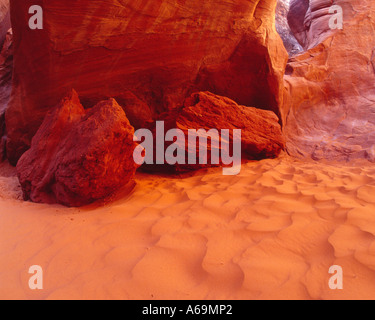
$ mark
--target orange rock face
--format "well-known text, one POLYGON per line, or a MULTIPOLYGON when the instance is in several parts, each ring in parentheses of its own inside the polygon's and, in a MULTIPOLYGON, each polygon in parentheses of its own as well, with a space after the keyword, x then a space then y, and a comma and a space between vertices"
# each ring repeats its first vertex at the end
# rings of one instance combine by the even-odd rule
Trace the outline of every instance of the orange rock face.
POLYGON ((344 14, 344 21, 343 30, 330 31, 328 22, 330 17, 325 14, 328 10, 327 6, 321 6, 320 13, 313 14, 319 7, 315 1, 311 1, 312 6, 308 11, 312 17, 311 26, 314 31, 308 31, 305 39, 307 47, 311 47, 318 41, 324 41, 305 53, 292 59, 287 67, 286 85, 284 111, 288 115, 285 130, 287 141, 287 148, 290 154, 305 157, 311 157, 318 160, 323 159, 348 160, 359 158, 366 158, 374 162, 375 156, 375 86, 375 54, 374 47, 375 37, 373 31, 375 27, 375 4, 371 1, 344 1, 332 1, 343 8, 344 14))
POLYGON ((58 203, 68 206, 82 206, 106 197, 123 186, 133 183, 134 174, 137 167, 133 160, 133 154, 136 144, 133 140, 134 130, 130 125, 121 107, 112 99, 98 103, 95 107, 85 111, 74 91, 55 108, 50 110, 32 141, 31 148, 22 156, 17 165, 17 171, 24 195, 25 200, 46 203, 58 203))
MULTIPOLYGON (((10 4, 15 46, 13 92, 6 119, 8 131, 7 155, 14 164, 28 147, 46 112, 62 98, 66 91, 74 87, 80 95, 83 105, 90 106, 106 98, 113 97, 121 103, 124 92, 131 92, 124 99, 128 108, 132 108, 130 101, 137 101, 134 107, 147 105, 149 109, 144 115, 145 119, 155 118, 158 113, 181 106, 185 98, 193 92, 207 90, 230 98, 241 104, 272 110, 278 113, 282 97, 282 81, 287 55, 274 24, 276 0, 183 1, 151 0, 102 1, 96 0, 51 0, 43 2, 44 16, 44 30, 32 30, 28 29, 28 8, 37 2, 29 0, 15 0, 10 4)), ((133 114, 140 114, 137 109, 133 114)))

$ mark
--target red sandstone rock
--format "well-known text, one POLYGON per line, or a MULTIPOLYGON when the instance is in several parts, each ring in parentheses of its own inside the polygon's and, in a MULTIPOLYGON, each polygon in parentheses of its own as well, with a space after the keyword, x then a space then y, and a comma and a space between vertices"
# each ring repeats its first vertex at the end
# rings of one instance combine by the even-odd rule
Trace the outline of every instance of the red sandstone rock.
POLYGON ((12 33, 10 19, 9 4, 9 0, 0 0, 0 48, 2 48, 0 55, 0 163, 5 157, 6 136, 5 119, 5 111, 7 107, 11 91, 12 65, 13 56, 12 33))
POLYGON ((147 128, 152 120, 156 115, 151 111, 149 106, 143 101, 137 98, 133 93, 129 91, 125 91, 125 92, 118 96, 116 100, 121 105, 125 112, 129 121, 135 129, 143 128, 147 128))
POLYGON ((284 142, 278 117, 271 111, 248 107, 239 105, 231 99, 213 94, 209 92, 200 92, 194 94, 188 99, 186 99, 184 106, 179 113, 176 122, 178 128, 185 130, 192 128, 202 128, 207 130, 212 128, 219 129, 242 129, 242 150, 246 159, 253 159, 273 158, 279 155, 284 146, 284 142))
MULTIPOLYGON (((375 53, 374 47, 375 39, 374 31, 375 27, 375 5, 374 1, 344 0, 340 1, 334 0, 331 5, 340 4, 344 11, 344 23, 343 30, 337 30, 322 42, 303 54, 292 59, 287 68, 286 85, 283 114, 287 116, 286 125, 284 131, 286 135, 288 152, 294 156, 309 157, 318 160, 322 159, 349 160, 359 158, 366 158, 375 162, 375 53)), ((311 25, 306 37, 306 47, 313 46, 333 32, 329 29, 326 11, 328 3, 323 1, 310 1, 309 17, 311 25)))
POLYGON ((13 65, 13 52, 12 37, 12 33, 11 28, 7 34, 3 46, 3 48, 0 54, 0 161, 4 160, 6 153, 5 151, 6 141, 5 112, 9 101, 11 90, 12 69, 13 65))
POLYGON ((136 145, 133 141, 134 130, 130 125, 121 107, 112 99, 98 103, 95 107, 85 111, 75 91, 47 114, 41 126, 32 141, 31 148, 22 156, 17 165, 17 171, 24 195, 25 200, 29 199, 35 202, 52 203, 58 203, 69 206, 82 206, 106 197, 123 186, 132 182, 136 167, 133 158, 133 151, 136 145))
POLYGON ((2 47, 6 38, 7 33, 8 31, 11 27, 10 15, 9 6, 10 8, 9 0, 0 0, 0 47, 2 47))
POLYGON ((274 23, 276 0, 208 0, 203 2, 195 0, 179 1, 160 0, 104 1, 51 0, 43 2, 44 16, 44 30, 29 30, 28 25, 28 8, 36 2, 29 0, 12 0, 11 11, 16 51, 12 99, 6 117, 8 131, 7 154, 12 163, 16 163, 21 154, 29 147, 31 139, 37 130, 49 108, 57 103, 69 88, 74 87, 80 94, 83 105, 89 106, 109 97, 120 99, 124 92, 130 92, 150 108, 150 116, 176 108, 193 92, 209 90, 214 93, 227 96, 241 104, 270 109, 278 113, 282 97, 282 79, 287 58, 287 54, 275 29, 274 23))
POLYGON ((11 86, 13 66, 13 39, 12 28, 7 33, 0 55, 0 113, 4 113, 9 101, 11 90, 11 86))
POLYGON ((0 115, 0 162, 1 162, 5 159, 6 155, 6 141, 5 134, 6 136, 5 123, 5 113, 1 114, 0 115))
MULTIPOLYGON (((168 168, 177 171, 193 170, 209 166, 211 166, 211 148, 212 144, 208 142, 207 164, 199 164, 199 143, 197 142, 196 149, 191 151, 188 148, 188 130, 193 129, 198 130, 203 128, 206 132, 211 129, 217 129, 220 135, 222 129, 228 129, 230 133, 229 140, 231 145, 230 150, 232 150, 233 134, 233 129, 241 129, 241 147, 242 151, 241 158, 244 160, 257 160, 277 157, 283 149, 285 143, 278 119, 274 112, 239 105, 231 99, 213 94, 209 92, 199 92, 191 95, 185 102, 183 107, 179 110, 163 117, 165 121, 165 133, 170 129, 179 129, 183 131, 185 135, 185 159, 188 160, 188 154, 193 152, 196 159, 197 164, 178 164, 168 168)), ((165 145, 166 149, 172 143, 165 145)), ((151 168, 155 169, 155 165, 151 168)))

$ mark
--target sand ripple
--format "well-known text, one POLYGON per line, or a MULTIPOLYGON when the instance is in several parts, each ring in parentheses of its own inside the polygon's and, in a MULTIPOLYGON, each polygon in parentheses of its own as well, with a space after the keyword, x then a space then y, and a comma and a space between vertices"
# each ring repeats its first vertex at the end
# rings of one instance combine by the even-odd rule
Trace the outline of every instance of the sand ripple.
POLYGON ((43 299, 276 299, 375 299, 375 166, 360 164, 349 166, 298 161, 284 157, 279 159, 247 163, 239 176, 222 177, 220 169, 209 169, 184 178, 137 174, 137 186, 132 195, 101 208, 70 209, 59 206, 39 205, 20 201, 20 188, 14 175, 0 177, 0 298, 43 299), (28 288, 28 267, 35 264, 42 266, 44 271, 44 290, 36 292, 28 288), (344 271, 344 290, 336 291, 328 288, 329 268, 333 265, 341 265, 344 271))

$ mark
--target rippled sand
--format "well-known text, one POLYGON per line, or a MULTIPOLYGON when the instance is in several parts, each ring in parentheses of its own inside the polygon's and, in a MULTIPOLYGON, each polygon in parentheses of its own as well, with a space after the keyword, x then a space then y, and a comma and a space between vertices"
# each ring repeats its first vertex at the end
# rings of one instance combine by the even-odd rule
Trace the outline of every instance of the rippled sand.
POLYGON ((245 164, 239 176, 222 176, 220 168, 202 171, 185 178, 137 174, 137 186, 130 196, 99 208, 70 209, 59 206, 34 204, 22 201, 19 186, 11 168, 1 165, 0 185, 0 298, 13 299, 347 299, 375 299, 375 165, 368 164, 344 165, 303 162, 284 157, 278 159, 245 164), (44 290, 31 291, 28 286, 30 265, 40 265, 44 272, 44 290), (331 290, 327 284, 331 275, 327 272, 332 265, 342 266, 344 274, 344 290, 331 290))

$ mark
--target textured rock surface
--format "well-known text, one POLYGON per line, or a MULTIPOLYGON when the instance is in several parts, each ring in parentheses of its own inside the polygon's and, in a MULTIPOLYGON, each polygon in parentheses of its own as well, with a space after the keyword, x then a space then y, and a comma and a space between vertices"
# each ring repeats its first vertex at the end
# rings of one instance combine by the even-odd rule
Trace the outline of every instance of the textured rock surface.
POLYGON ((133 181, 136 166, 133 160, 133 151, 136 145, 133 141, 134 129, 130 125, 121 107, 112 99, 98 103, 95 107, 85 111, 74 91, 69 96, 47 114, 41 126, 32 141, 31 148, 22 156, 17 165, 17 172, 22 188, 25 200, 29 199, 35 202, 52 203, 56 202, 69 206, 82 206, 106 197, 118 189, 133 181))
MULTIPOLYGON (((287 67, 286 86, 285 113, 290 110, 285 131, 287 138, 287 150, 293 155, 323 159, 350 160, 356 158, 365 158, 375 161, 375 57, 374 45, 375 41, 375 3, 371 1, 333 1, 333 4, 343 5, 344 13, 344 27, 304 54, 293 58, 287 67)), ((320 15, 316 21, 311 21, 311 27, 321 25, 318 29, 327 35, 325 31, 328 25, 327 19, 320 15)), ((322 34, 318 34, 307 37, 307 46, 314 45, 316 40, 321 38, 322 34), (311 43, 309 39, 315 39, 311 43)))
POLYGON ((366 1, 352 0, 291 0, 290 9, 288 16, 289 25, 293 33, 304 49, 310 49, 322 42, 327 38, 335 33, 335 30, 330 29, 329 25, 329 21, 332 16, 329 12, 329 9, 334 5, 339 5, 344 10, 346 19, 350 19, 353 14, 356 6, 360 6, 360 11, 366 10, 366 1))
POLYGON ((104 98, 119 98, 125 91, 130 91, 141 101, 149 106, 153 115, 180 105, 186 96, 193 92, 206 90, 229 97, 242 104, 278 111, 282 95, 282 78, 286 64, 287 54, 275 29, 274 20, 276 0, 231 0, 227 1, 211 0, 200 2, 196 0, 179 1, 153 0, 100 1, 96 0, 51 0, 47 1, 13 0, 11 4, 11 13, 16 51, 13 94, 7 116, 8 137, 7 146, 9 159, 14 164, 21 154, 25 151, 48 109, 57 103, 70 88, 75 87, 84 105, 93 105, 104 98), (30 30, 28 26, 28 7, 33 4, 42 4, 44 11, 44 30, 30 30))
POLYGON ((287 16, 288 16, 290 0, 278 0, 277 2, 275 22, 276 22, 276 29, 281 37, 283 41, 284 45, 290 56, 294 56, 304 50, 295 37, 289 26, 287 16))
POLYGON ((244 156, 248 159, 260 159, 277 157, 280 153, 284 146, 284 142, 278 117, 272 111, 262 110, 251 107, 242 106, 227 98, 215 95, 209 92, 194 93, 189 99, 186 99, 184 107, 179 113, 176 123, 178 128, 185 130, 192 128, 203 128, 207 130, 211 128, 222 129, 242 129, 242 149, 244 156))
POLYGON ((5 120, 5 113, 1 114, 0 115, 0 162, 1 162, 5 159, 6 155, 6 139, 5 120))
POLYGON ((3 46, 3 48, 0 54, 0 161, 4 160, 6 154, 5 150, 6 142, 6 137, 5 114, 6 108, 7 108, 11 92, 11 85, 13 66, 13 52, 12 37, 12 33, 11 28, 7 34, 3 46))
POLYGON ((9 0, 0 0, 0 46, 2 47, 6 38, 6 35, 8 31, 11 27, 10 15, 10 11, 9 9, 10 7, 9 0))
POLYGON ((9 29, 6 35, 5 41, 4 41, 2 49, 0 53, 0 113, 5 111, 9 101, 11 90, 13 66, 13 38, 12 29, 9 29))
POLYGON ((0 55, 0 161, 2 161, 5 157, 6 134, 5 121, 5 111, 8 103, 11 90, 12 66, 13 53, 12 50, 12 33, 10 27, 10 23, 9 0, 0 0, 0 48, 2 48, 0 55))
POLYGON ((307 28, 305 25, 305 18, 308 8, 309 10, 309 6, 310 0, 290 0, 289 12, 288 13, 287 18, 289 26, 293 34, 303 48, 307 48, 307 40, 306 38, 307 28))
MULTIPOLYGON (((185 150, 185 159, 188 159, 188 154, 193 152, 197 163, 199 163, 199 144, 197 141, 196 150, 188 150, 188 130, 193 129, 198 130, 203 128, 206 132, 211 129, 217 129, 220 136, 222 129, 229 129, 230 150, 232 151, 233 135, 233 129, 241 129, 241 135, 242 159, 253 160, 257 160, 277 157, 283 149, 285 144, 278 118, 274 112, 251 107, 247 107, 239 105, 230 99, 207 92, 199 92, 191 95, 185 102, 183 107, 179 110, 170 114, 165 119, 165 133, 170 129, 179 129, 183 131, 186 138, 184 146, 185 150)), ((203 167, 211 166, 211 143, 209 138, 208 143, 207 164, 196 165, 186 164, 175 164, 172 170, 181 171, 196 169, 203 167)), ((221 155, 222 147, 221 142, 222 136, 217 140, 221 155)), ((197 134, 200 138, 207 134, 197 134)), ((164 145, 166 148, 172 143, 164 145)))

